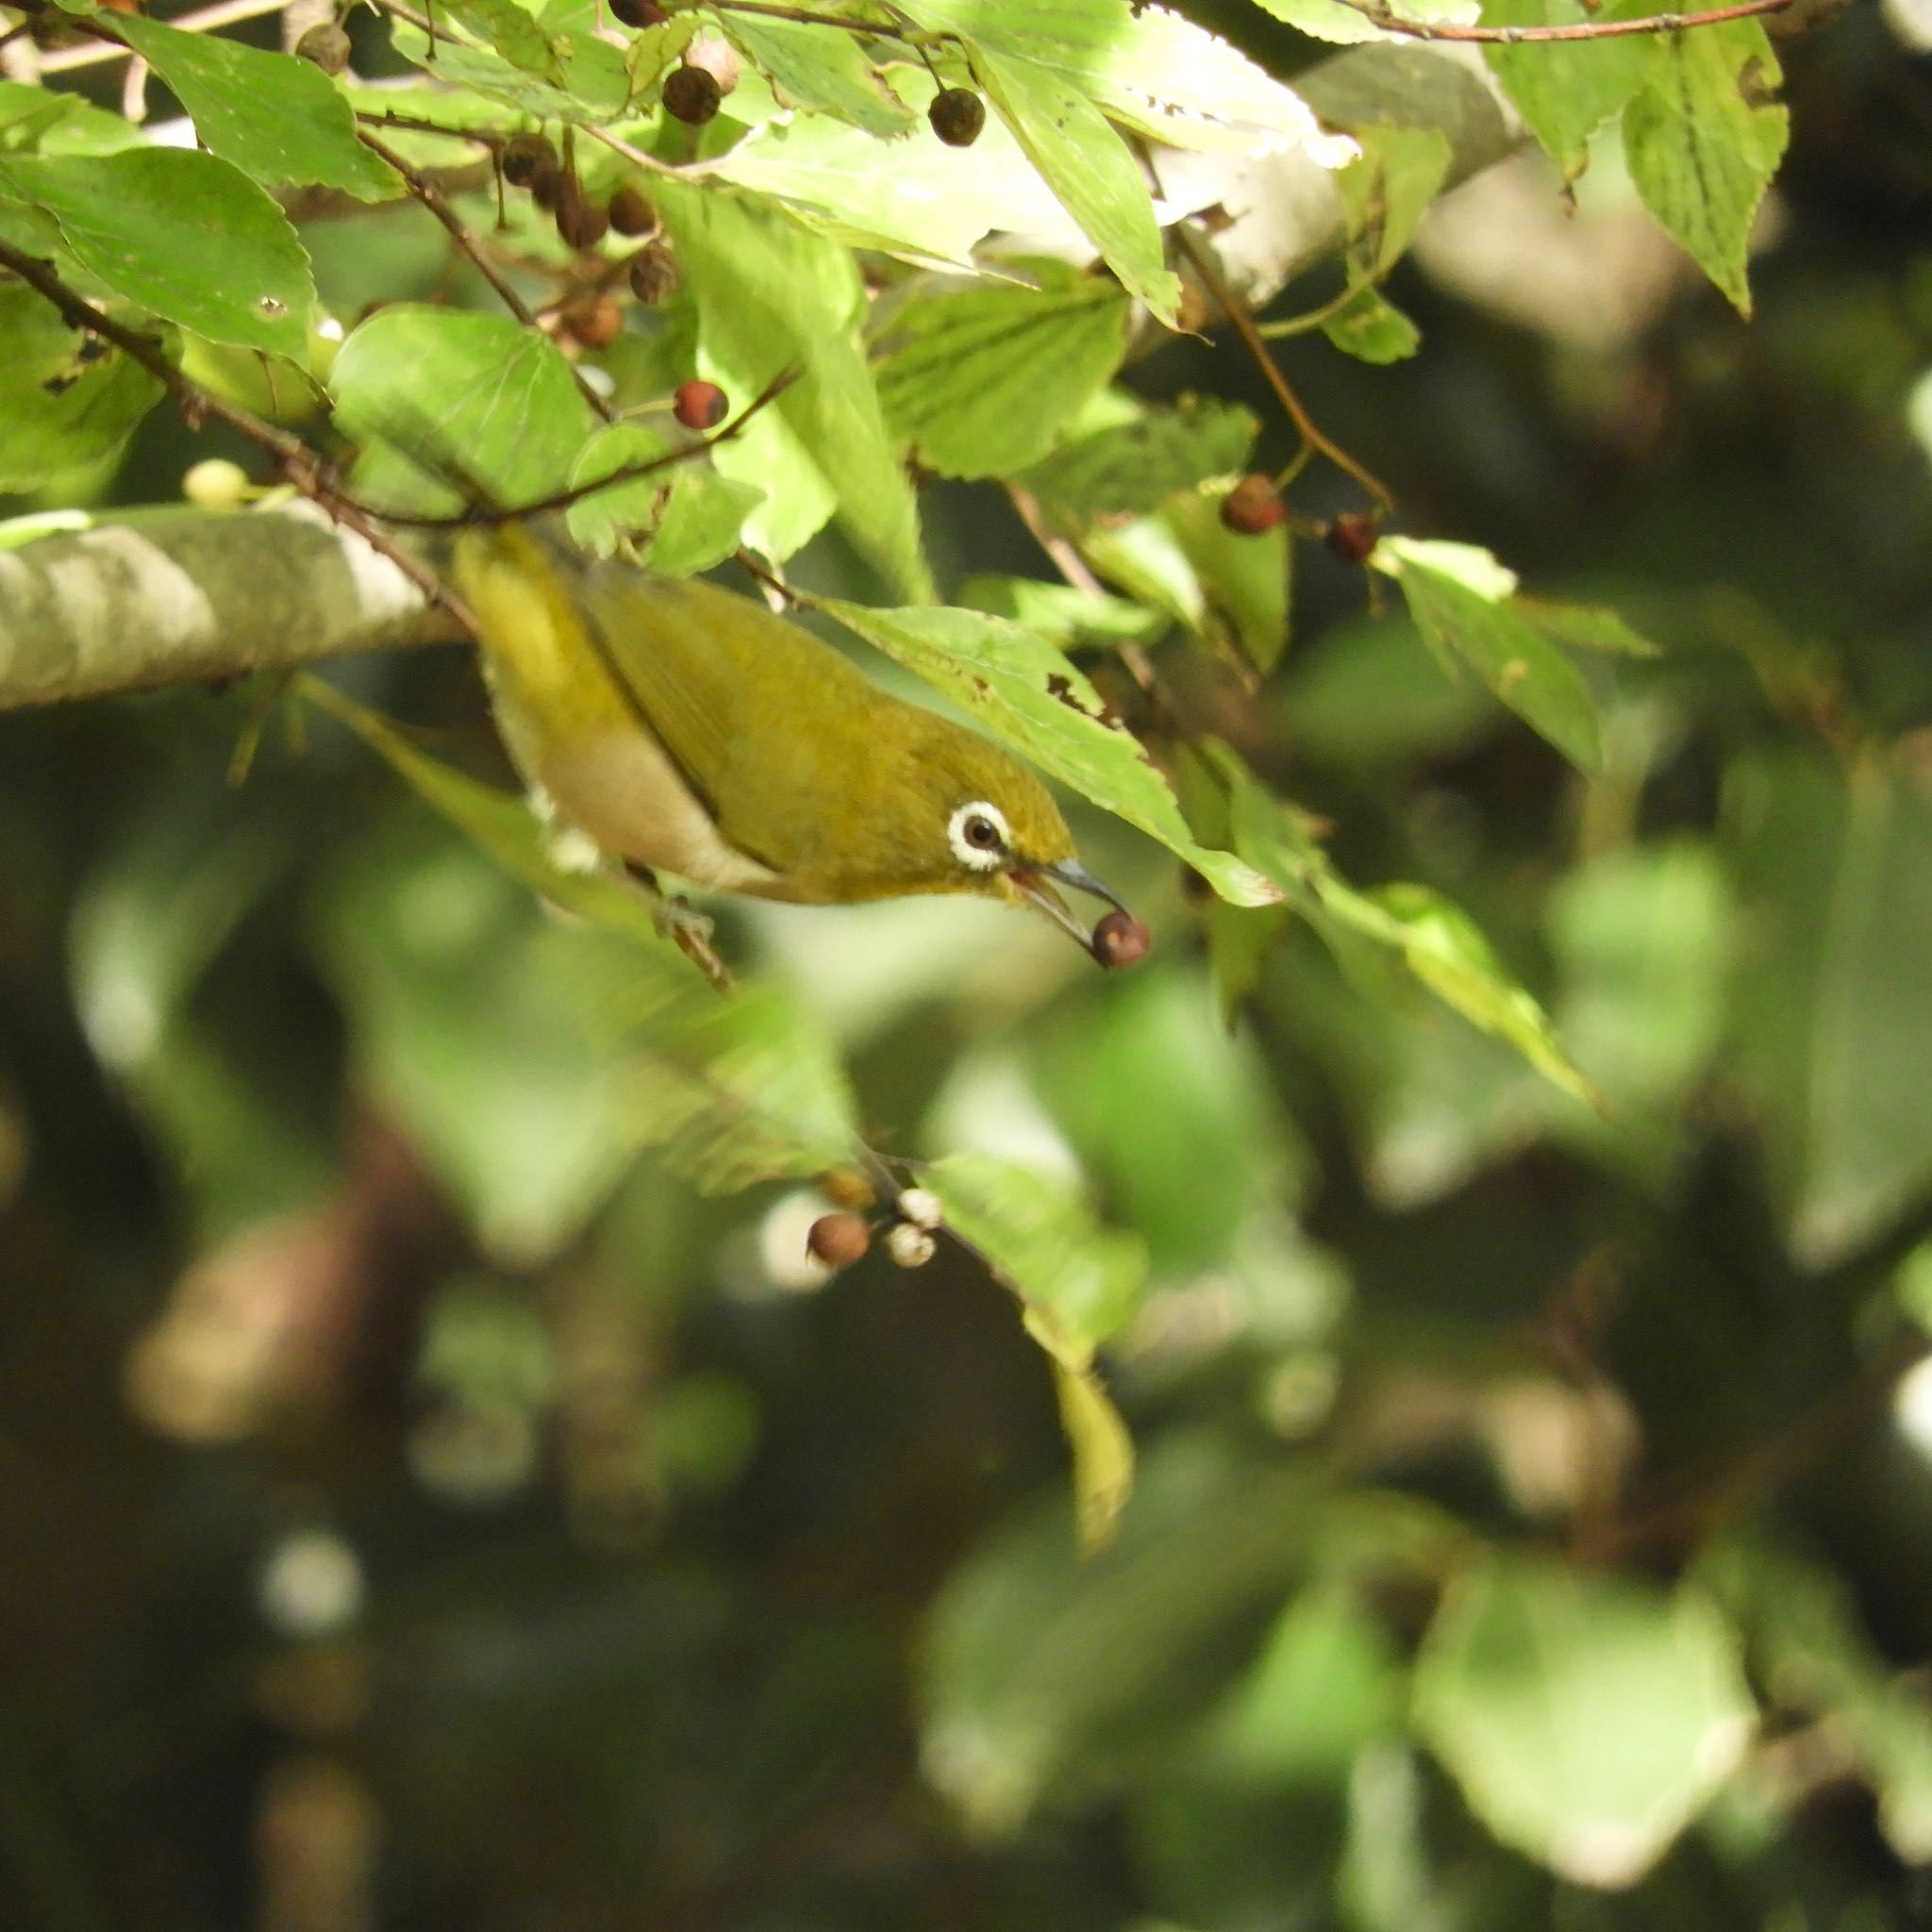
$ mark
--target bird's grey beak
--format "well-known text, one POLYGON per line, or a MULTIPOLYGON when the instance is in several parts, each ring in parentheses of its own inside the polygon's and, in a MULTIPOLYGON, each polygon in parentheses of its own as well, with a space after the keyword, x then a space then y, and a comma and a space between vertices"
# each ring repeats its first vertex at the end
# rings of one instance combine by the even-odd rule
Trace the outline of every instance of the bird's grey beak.
POLYGON ((1007 876, 1021 894, 1087 948, 1093 942, 1090 929, 1080 922, 1050 881, 1097 896, 1124 913, 1128 910, 1120 897, 1074 858, 1041 867, 1013 869, 1007 876))

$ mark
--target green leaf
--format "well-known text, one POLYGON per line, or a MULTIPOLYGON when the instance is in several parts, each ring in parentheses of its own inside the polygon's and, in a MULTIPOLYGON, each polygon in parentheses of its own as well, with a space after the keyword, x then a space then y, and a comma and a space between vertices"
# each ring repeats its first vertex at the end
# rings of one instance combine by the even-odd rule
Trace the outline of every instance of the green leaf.
POLYGON ((1291 905, 1314 921, 1332 944, 1338 936, 1355 935, 1388 952, 1430 991, 1479 1028, 1505 1041, 1557 1087, 1592 1105, 1596 1092, 1570 1060, 1549 1019, 1534 996, 1505 970, 1467 913, 1438 892, 1418 884, 1395 884, 1362 893, 1340 878, 1299 811, 1273 796, 1225 746, 1206 746, 1206 758, 1228 791, 1229 819, 1235 850, 1281 886, 1291 905))
MULTIPOLYGON (((1651 52, 1645 36, 1633 35, 1581 42, 1511 45, 1492 43, 1483 46, 1484 58, 1526 125, 1567 177, 1574 180, 1587 166, 1590 139, 1606 122, 1621 112, 1645 81, 1651 52)), ((1543 26, 1639 18, 1654 10, 1649 0, 1598 0, 1587 8, 1583 0, 1483 0, 1482 16, 1485 25, 1543 26)))
POLYGON ((438 514, 459 509, 474 490, 497 508, 514 508, 566 489, 596 421, 554 342, 507 317, 410 305, 398 305, 379 310, 353 331, 336 357, 330 381, 338 427, 354 439, 380 438, 393 448, 358 468, 358 491, 391 508, 438 514), (425 375, 434 371, 433 393, 425 375))
MULTIPOLYGON (((1311 38, 1344 46, 1369 41, 1397 39, 1375 26, 1358 7, 1344 4, 1344 0, 1256 0, 1263 11, 1311 38)), ((1472 25, 1479 17, 1478 0, 1405 0, 1394 11, 1404 20, 1431 24, 1472 25)))
MULTIPOLYGON (((400 56, 441 82, 485 96, 542 121, 605 125, 624 106, 631 91, 619 51, 599 41, 583 38, 572 61, 539 30, 536 42, 524 42, 519 29, 517 44, 524 45, 536 65, 533 72, 486 46, 473 45, 452 34, 439 0, 439 30, 434 42, 408 21, 391 22, 390 42, 400 56)), ((513 0, 504 0, 511 12, 522 12, 513 0)))
POLYGON ((921 1177, 943 1204, 946 1225, 979 1251, 1023 1304, 1026 1327, 1053 1362, 1062 1419, 1074 1454, 1077 1521, 1083 1548, 1097 1549, 1110 1538, 1132 1485, 1132 1441, 1092 1367, 1094 1346, 1124 1325, 1140 1307, 1147 1274, 1147 1252, 1136 1236, 1102 1227, 1067 1187, 1017 1163, 985 1155, 961 1152, 934 1163, 921 1177))
POLYGON ((1167 627, 1163 615, 1130 600, 1069 585, 1011 576, 981 575, 964 580, 958 593, 960 605, 1011 621, 1048 639, 1063 649, 1134 641, 1152 641, 1167 627))
POLYGON ((1174 492, 1244 470, 1258 428, 1256 418, 1244 408, 1217 399, 1188 396, 1172 408, 1151 408, 1132 420, 1073 441, 1026 471, 1018 480, 1055 515, 1082 522, 1101 513, 1150 513, 1174 492))
POLYGON ((1706 1598, 1537 1558, 1500 1555, 1477 1567, 1452 1589, 1423 1646, 1414 1681, 1416 1724, 1461 1786, 1474 1810, 1498 1838, 1577 1884, 1612 1888, 1632 1885, 1647 1872, 1740 1760, 1754 1731, 1756 1712, 1740 1671, 1736 1634, 1706 1598))
POLYGON ((877 370, 878 391, 892 436, 923 466, 946 475, 974 477, 1008 475, 1041 458, 1063 428, 1111 376, 1124 356, 1130 306, 1116 286, 1100 277, 1062 277, 1040 291, 1012 288, 975 289, 918 303, 906 312, 877 370))
POLYGON ((1421 333, 1413 322, 1373 287, 1358 288, 1343 306, 1323 322, 1323 332, 1337 348, 1371 365, 1382 366, 1412 357, 1421 344, 1421 333))
POLYGON ((1561 1032, 1579 1066, 1598 1084, 1618 1114, 1672 1118, 1711 1058, 1722 1033, 1736 919, 1726 883, 1712 847, 1684 838, 1665 844, 1619 848, 1597 855, 1564 875, 1551 898, 1548 914, 1552 948, 1562 969, 1561 1032))
POLYGON ((1541 634, 1558 645, 1640 658, 1656 658, 1660 654, 1657 645, 1634 630, 1619 614, 1604 607, 1562 604, 1519 595, 1513 604, 1518 614, 1541 634))
POLYGON ((821 607, 874 647, 931 683, 1003 739, 1070 787, 1167 845, 1192 865, 1223 896, 1238 904, 1270 904, 1280 895, 1274 886, 1229 853, 1208 850, 1194 842, 1166 781, 1130 733, 1104 721, 1102 702, 1086 676, 1046 640, 995 618, 958 608, 877 608, 827 599, 821 607))
POLYGON ((1229 530, 1221 519, 1221 505, 1228 491, 1224 485, 1183 492, 1169 500, 1161 515, 1192 572, 1203 603, 1192 626, 1210 645, 1230 645, 1256 669, 1264 673, 1275 666, 1287 645, 1292 550, 1285 525, 1254 536, 1229 530))
POLYGON ((0 197, 32 205, 53 217, 76 261, 122 298, 213 341, 303 359, 315 295, 308 260, 285 215, 264 192, 230 163, 211 155, 175 149, 143 148, 107 156, 64 158, 0 158, 0 197))
MULTIPOLYGON (((991 118, 970 152, 948 147, 928 130, 894 146, 885 166, 875 136, 823 114, 766 122, 707 166, 713 176, 767 193, 828 239, 887 252, 922 265, 935 262, 976 269, 974 248, 989 233, 1035 234, 1073 230, 1064 210, 997 117, 991 118)), ((911 107, 923 111, 939 90, 931 76, 920 70, 895 74, 894 85, 911 107)))
POLYGON ((945 1206, 945 1224, 982 1252, 1031 1310, 1045 1311, 1073 1344, 1091 1352, 1124 1327, 1141 1307, 1148 1274, 1146 1250, 1139 1236, 1102 1226, 1076 1194, 1064 1184, 1018 1163, 979 1153, 958 1153, 933 1163, 920 1176, 945 1206))
POLYGON ((1387 274, 1406 251, 1416 229, 1441 192, 1452 160, 1449 140, 1437 129, 1378 125, 1361 129, 1357 136, 1362 158, 1335 175, 1335 183, 1343 204, 1349 260, 1357 273, 1375 279, 1387 274))
POLYGON ((1467 663, 1496 696, 1586 773, 1594 773, 1602 764, 1597 708, 1580 674, 1547 638, 1524 619, 1513 601, 1515 578, 1487 552, 1466 545, 1385 536, 1369 559, 1371 566, 1397 579, 1418 627, 1444 658, 1467 663))
POLYGON ((77 94, 55 92, 46 88, 0 79, 0 152, 54 155, 99 155, 147 145, 142 130, 123 117, 92 106, 77 94))
POLYGON ((1158 319, 1173 326, 1178 318, 1179 279, 1168 267, 1146 178, 1124 141, 1091 101, 1028 59, 1010 58, 970 41, 966 51, 975 78, 1021 147, 1128 292, 1145 303, 1158 319))
POLYGON ((1175 1431, 1146 1459, 1113 1547, 1083 1562, 1069 1544, 1063 1509, 1042 1509, 1008 1521, 950 1574, 931 1612, 921 1660, 922 1762, 929 1778, 982 1834, 1010 1834, 1068 1781, 1103 1789, 1123 1759, 1145 1762, 1150 1746, 1180 1743, 1198 1730, 1204 1665, 1239 1652, 1299 1572, 1323 1526, 1325 1496, 1306 1467, 1259 1469, 1236 1465, 1211 1442, 1175 1431))
POLYGON ((1788 143, 1789 113, 1775 99, 1782 74, 1762 24, 1745 20, 1661 36, 1653 46, 1645 83, 1624 112, 1624 142, 1631 176, 1646 207, 1745 316, 1751 312, 1745 263, 1752 224, 1788 143))
POLYGON ((36 292, 17 283, 0 286, 0 491, 38 490, 60 470, 103 459, 122 446, 129 433, 165 391, 158 379, 117 349, 67 327, 54 308, 36 292))
POLYGON ((1735 759, 1727 774, 1724 835, 1740 897, 1740 949, 1732 1000, 1735 1038, 1729 1058, 1767 1149, 1773 1183, 1794 1249, 1808 1266, 1827 1266, 1880 1235, 1932 1185, 1932 1090, 1916 1054, 1900 1050, 1923 1024, 1926 960, 1932 950, 1932 804, 1915 779, 1873 758, 1844 773, 1824 757, 1790 750, 1735 759))
POLYGON ((836 26, 791 22, 725 10, 719 19, 724 31, 740 52, 765 75, 778 102, 788 108, 835 116, 872 136, 883 139, 907 134, 917 125, 917 116, 896 94, 880 70, 868 59, 854 33, 836 26))
POLYGON ((1067 90, 1090 99, 1124 127, 1174 147, 1228 152, 1250 157, 1299 146, 1324 166, 1341 166, 1355 152, 1351 141, 1325 133, 1302 98, 1224 42, 1169 8, 1123 0, 1051 0, 1016 8, 1001 0, 909 0, 903 11, 929 29, 957 34, 991 52, 1033 65, 1067 90))
POLYGON ((665 179, 656 183, 653 194, 699 309, 700 369, 738 404, 747 402, 782 372, 796 371, 796 380, 710 458, 719 472, 765 489, 768 498, 746 521, 747 541, 775 558, 790 557, 836 512, 842 532, 902 596, 930 596, 930 577, 921 553, 917 501, 886 427, 878 394, 858 339, 865 294, 850 250, 808 232, 781 209, 758 197, 703 190, 665 179))
POLYGON ((1932 1712, 1921 1688, 1893 1672, 1867 1633, 1844 1578, 1824 1565, 1774 1544, 1730 1539, 1698 1562, 1697 1579, 1714 1589, 1748 1635, 1755 1661, 1781 1705, 1822 1717, 1851 1749, 1879 1799, 1879 1825, 1900 1859, 1915 1867, 1932 1857, 1932 1712))
MULTIPOLYGON (((744 521, 766 494, 758 486, 720 475, 700 459, 668 465, 652 475, 582 499, 570 506, 566 521, 573 538, 586 548, 608 555, 623 538, 643 539, 649 545, 642 560, 653 570, 671 575, 690 575, 716 566, 739 548, 744 521)), ((671 446, 639 425, 619 424, 599 431, 585 447, 573 475, 572 487, 664 455, 671 446)))
POLYGON ((335 188, 361 201, 390 200, 404 192, 401 177, 358 140, 353 113, 341 92, 311 62, 207 33, 188 33, 130 12, 117 19, 116 33, 141 55, 181 101, 204 145, 266 186, 319 186, 335 188))

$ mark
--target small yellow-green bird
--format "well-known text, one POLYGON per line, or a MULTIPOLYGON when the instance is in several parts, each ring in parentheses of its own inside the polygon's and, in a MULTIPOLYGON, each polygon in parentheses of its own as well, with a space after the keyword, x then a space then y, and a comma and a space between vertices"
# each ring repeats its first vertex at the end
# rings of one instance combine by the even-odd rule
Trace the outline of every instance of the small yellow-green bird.
POLYGON ((968 729, 882 691, 830 646, 752 601, 699 580, 660 577, 627 563, 592 559, 536 525, 474 525, 457 539, 452 581, 475 621, 500 726, 516 765, 567 824, 633 867, 671 873, 701 889, 799 903, 843 904, 912 894, 969 892, 1036 907, 1108 964, 1124 964, 1146 951, 1146 933, 1115 894, 1079 863, 1064 819, 1039 779, 1008 753, 968 729), (1117 909, 1090 935, 1055 886, 1096 894, 1117 909))

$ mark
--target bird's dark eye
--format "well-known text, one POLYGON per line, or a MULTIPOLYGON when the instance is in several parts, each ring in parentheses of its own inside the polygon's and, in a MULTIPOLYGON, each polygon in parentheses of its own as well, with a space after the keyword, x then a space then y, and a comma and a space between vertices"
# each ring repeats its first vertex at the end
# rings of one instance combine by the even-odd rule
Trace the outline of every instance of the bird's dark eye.
POLYGON ((965 822, 963 832, 969 843, 981 850, 990 851, 997 849, 1002 842, 999 831, 988 818, 974 815, 965 822))
POLYGON ((1005 817, 996 806, 983 799, 958 806, 947 823, 947 836, 955 858, 971 871, 989 874, 1001 869, 1011 841, 1005 817))

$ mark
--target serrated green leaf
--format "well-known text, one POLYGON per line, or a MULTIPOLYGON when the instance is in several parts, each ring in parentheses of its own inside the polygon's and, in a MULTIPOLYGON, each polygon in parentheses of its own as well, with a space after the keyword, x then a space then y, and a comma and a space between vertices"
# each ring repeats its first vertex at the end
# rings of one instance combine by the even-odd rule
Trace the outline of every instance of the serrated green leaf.
POLYGON ((1752 1737, 1757 1715, 1738 1664, 1738 1639, 1720 1612, 1706 1598, 1538 1558, 1501 1556, 1478 1566, 1452 1590, 1423 1645, 1415 1678, 1415 1720, 1484 1823, 1501 1839, 1574 1883, 1607 1888, 1630 1886, 1650 1868, 1739 1762, 1752 1737))
POLYGON ((782 373, 796 372, 796 378, 710 459, 720 474, 763 488, 768 495, 746 521, 746 541, 775 558, 790 557, 835 514, 845 535, 900 594, 916 598, 931 595, 912 488, 888 432, 879 396, 858 337, 865 295, 851 251, 810 233, 763 197, 703 190, 666 180, 656 185, 655 199, 697 305, 701 372, 721 385, 735 403, 747 402, 782 373))
POLYGON ((500 509, 518 508, 566 489, 596 421, 554 342, 507 317, 411 305, 395 305, 369 317, 343 342, 330 374, 336 423, 352 439, 382 438, 391 450, 358 468, 358 491, 393 508, 434 514, 459 511, 473 489, 500 509), (425 373, 434 371, 433 393, 425 373))
POLYGON ((188 33, 130 12, 116 22, 117 34, 139 53, 180 99, 203 144, 269 188, 315 185, 335 188, 361 201, 390 200, 404 192, 401 176, 358 140, 353 113, 341 92, 317 66, 291 55, 269 52, 208 33, 188 33))
POLYGON ((1145 174, 1119 134, 1091 101, 1044 68, 969 41, 966 53, 976 80, 1024 152, 1129 293, 1141 300, 1159 320, 1173 326, 1178 317, 1179 279, 1168 267, 1145 174))
POLYGON ((1414 356, 1421 343, 1420 332, 1413 322, 1373 287, 1357 289, 1345 305, 1323 322, 1323 331, 1336 347, 1364 362, 1379 367, 1414 356))
POLYGON ((869 60, 857 37, 845 28, 824 25, 797 23, 724 10, 719 24, 741 53, 766 75, 779 103, 787 108, 834 115, 873 136, 886 138, 909 133, 918 119, 891 88, 883 73, 869 60))
POLYGON ((232 164, 212 155, 168 148, 142 148, 110 155, 50 158, 0 158, 0 197, 31 205, 54 218, 68 247, 82 266, 123 298, 211 341, 303 358, 315 293, 308 258, 283 212, 263 191, 232 164))
POLYGON ((1189 397, 1171 408, 1151 408, 1128 422, 1074 440, 1024 472, 1018 479, 1052 515, 1081 522, 1102 513, 1148 513, 1175 492, 1244 469, 1259 425, 1247 408, 1217 399, 1189 397))
POLYGON ((1104 721, 1102 702, 1086 676, 1047 640, 995 618, 958 608, 877 608, 827 599, 821 607, 879 650, 927 680, 1008 743, 1084 796, 1139 827, 1188 860, 1223 896, 1241 904, 1269 904, 1280 897, 1276 887, 1228 852, 1208 850, 1193 841, 1167 782, 1131 734, 1104 721))
POLYGON ((1489 554, 1471 546, 1385 536, 1370 558, 1370 566, 1396 578, 1418 627, 1445 659, 1467 663, 1499 699, 1586 773, 1594 773, 1602 761, 1596 707, 1578 671, 1541 631, 1526 621, 1514 604, 1515 578, 1489 554))
POLYGON ((115 451, 164 391, 159 381, 121 351, 69 329, 50 305, 23 284, 0 285, 0 491, 35 491, 63 469, 101 459, 115 451))
POLYGON ((1790 113, 1775 98, 1782 74, 1764 26, 1754 19, 1663 35, 1654 43, 1644 84, 1624 111, 1624 142, 1632 178, 1646 207, 1745 316, 1751 311, 1745 261, 1753 221, 1788 144, 1790 113))
MULTIPOLYGON (((1482 55, 1524 122, 1568 179, 1580 175, 1587 162, 1590 140, 1598 128, 1622 110, 1644 83, 1651 54, 1645 36, 1630 34, 1573 42, 1558 42, 1519 45, 1485 44, 1482 55)), ((1485 25, 1543 26, 1639 18, 1654 10, 1649 0, 1598 0, 1587 8, 1583 0, 1483 0, 1482 16, 1485 25)))
POLYGON ((974 289, 920 303, 908 312, 877 371, 878 392, 892 437, 924 466, 945 475, 974 477, 1008 475, 1043 457, 1063 426, 1110 377, 1124 357, 1130 306, 1118 288, 1102 278, 1066 278, 1038 291, 1014 288, 974 289))
POLYGON ((1429 991, 1480 1029, 1507 1041, 1553 1084, 1591 1105, 1599 1104, 1595 1090, 1574 1067, 1541 1003, 1504 968, 1466 911, 1428 887, 1404 883, 1361 892, 1341 878, 1300 811, 1271 794, 1226 746, 1210 744, 1201 754, 1226 791, 1229 832, 1236 851, 1280 885, 1291 907, 1311 920, 1331 942, 1351 934, 1391 954, 1429 991))

